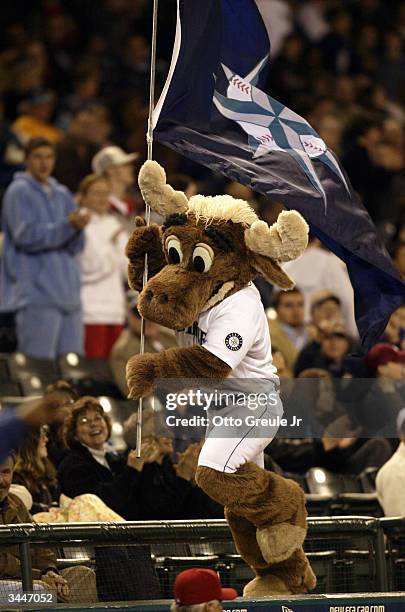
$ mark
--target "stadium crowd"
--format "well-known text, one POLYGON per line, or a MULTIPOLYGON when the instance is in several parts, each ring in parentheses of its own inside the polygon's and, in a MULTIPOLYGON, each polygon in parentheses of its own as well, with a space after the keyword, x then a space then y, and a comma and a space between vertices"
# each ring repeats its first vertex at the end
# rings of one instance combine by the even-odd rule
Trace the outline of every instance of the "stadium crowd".
MULTIPOLYGON (((0 164, 1 224, 0 353, 19 351, 34 358, 54 360, 69 352, 109 361, 118 396, 126 398, 125 364, 139 350, 141 327, 136 294, 127 289, 125 247, 136 216, 144 212, 135 177, 145 156, 149 70, 151 3, 147 0, 104 0, 96 4, 91 0, 45 0, 27 3, 17 0, 1 10, 0 21, 4 34, 0 43, 0 164)), ((297 283, 295 290, 280 293, 262 282, 258 285, 268 317, 275 365, 280 376, 285 410, 312 411, 319 426, 297 439, 282 433, 266 450, 267 467, 284 473, 303 474, 313 466, 356 475, 368 468, 382 468, 376 483, 384 513, 405 514, 404 489, 405 305, 393 313, 380 343, 362 357, 354 316, 353 293, 345 265, 312 236, 305 255, 284 267, 297 283)), ((266 0, 267 9, 273 12, 272 55, 267 92, 307 118, 330 148, 336 152, 405 280, 405 2, 312 0, 266 0)), ((80 396, 74 386, 60 380, 46 391, 44 401, 57 394, 56 409, 51 421, 34 422, 19 447, 0 465, 0 514, 2 523, 33 520, 46 521, 57 514, 69 520, 133 520, 221 518, 224 511, 195 485, 194 476, 201 444, 198 437, 178 447, 172 433, 147 409, 144 416, 142 458, 136 458, 136 414, 123 423, 124 452, 110 444, 111 420, 96 397, 80 396)), ((243 186, 223 179, 156 143, 155 156, 168 171, 168 182, 188 195, 226 193, 249 200, 261 218, 272 224, 283 207, 243 186)), ((175 21, 175 2, 169 1, 159 6, 157 88, 161 89, 169 65, 175 21)), ((145 351, 153 352, 176 345, 172 332, 146 320, 145 351)), ((60 577, 50 559, 39 561, 37 578, 49 583, 63 602, 70 578, 60 577)), ((0 578, 20 578, 18 555, 14 550, 7 564, 0 563, 0 578)))

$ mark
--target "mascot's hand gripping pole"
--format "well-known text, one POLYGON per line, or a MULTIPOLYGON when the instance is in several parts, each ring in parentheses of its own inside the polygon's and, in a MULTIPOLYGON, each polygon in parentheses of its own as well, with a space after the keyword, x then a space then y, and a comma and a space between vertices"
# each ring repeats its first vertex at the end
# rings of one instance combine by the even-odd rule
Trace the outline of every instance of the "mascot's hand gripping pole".
MULTIPOLYGON (((149 102, 149 106, 147 138, 147 159, 151 160, 153 156, 153 117, 155 90, 156 45, 157 31, 158 0, 154 0, 153 5, 152 32, 151 54, 150 75, 149 102)), ((140 398, 138 403, 136 447, 136 457, 141 458, 142 429, 142 398, 140 398)), ((144 354, 145 340, 145 324, 142 316, 141 323, 140 348, 140 355, 144 354)), ((142 287, 145 287, 148 279, 148 265, 147 254, 145 254, 145 260, 142 287)), ((151 210, 149 204, 145 201, 145 217, 147 226, 149 226, 151 210)))

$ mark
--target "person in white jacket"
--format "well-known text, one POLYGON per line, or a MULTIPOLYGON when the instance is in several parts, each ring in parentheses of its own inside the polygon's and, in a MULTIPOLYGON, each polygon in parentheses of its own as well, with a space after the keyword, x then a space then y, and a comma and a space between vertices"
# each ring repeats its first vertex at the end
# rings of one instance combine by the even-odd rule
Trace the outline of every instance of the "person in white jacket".
POLYGON ((113 344, 122 332, 126 316, 125 285, 127 270, 127 261, 125 255, 125 248, 128 236, 116 217, 110 213, 109 197, 110 189, 107 181, 103 176, 89 175, 80 183, 78 196, 80 208, 90 211, 91 217, 85 232, 85 248, 78 257, 81 274, 81 298, 85 328, 85 355, 90 358, 108 358, 113 344))
POLYGON ((376 480, 376 488, 378 499, 384 511, 384 515, 389 517, 398 516, 405 517, 405 408, 398 413, 397 420, 397 427, 400 443, 396 451, 388 461, 382 466, 377 475, 376 480))

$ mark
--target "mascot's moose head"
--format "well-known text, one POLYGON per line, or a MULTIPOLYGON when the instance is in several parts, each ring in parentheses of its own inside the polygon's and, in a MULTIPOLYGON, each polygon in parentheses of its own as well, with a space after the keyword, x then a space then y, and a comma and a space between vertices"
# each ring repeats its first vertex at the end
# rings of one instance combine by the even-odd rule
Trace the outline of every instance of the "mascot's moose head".
POLYGON ((167 184, 165 172, 157 162, 147 161, 139 172, 139 184, 144 200, 155 211, 165 218, 162 228, 155 224, 145 228, 142 240, 139 231, 146 224, 141 218, 137 218, 138 229, 127 244, 127 255, 129 259, 129 282, 132 288, 142 290, 143 264, 141 254, 148 253, 149 280, 140 295, 138 307, 142 316, 172 329, 179 330, 191 325, 200 314, 242 288, 258 275, 284 289, 293 288, 293 282, 278 264, 297 258, 306 249, 308 238, 308 225, 297 211, 285 211, 280 214, 276 223, 269 227, 265 222, 260 220, 247 202, 227 195, 208 197, 197 195, 187 199, 184 193, 177 191, 167 184))

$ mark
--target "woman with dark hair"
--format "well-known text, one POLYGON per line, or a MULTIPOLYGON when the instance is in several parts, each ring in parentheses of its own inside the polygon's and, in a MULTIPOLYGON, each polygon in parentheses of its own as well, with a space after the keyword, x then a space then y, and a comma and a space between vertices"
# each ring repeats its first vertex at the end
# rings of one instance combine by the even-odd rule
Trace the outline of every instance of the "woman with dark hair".
POLYGON ((138 518, 135 490, 139 482, 139 461, 134 450, 129 453, 126 462, 107 451, 106 444, 111 434, 111 421, 96 398, 85 396, 75 402, 72 406, 70 415, 63 425, 63 439, 69 450, 59 466, 58 471, 58 477, 62 493, 72 498, 82 494, 91 493, 97 495, 113 510, 128 520, 134 520, 138 518))
POLYGON ((64 422, 69 417, 71 408, 74 403, 79 397, 77 391, 67 381, 59 380, 54 383, 48 385, 45 392, 45 397, 50 394, 57 393, 59 400, 59 408, 57 418, 49 425, 48 444, 48 456, 56 469, 68 451, 64 444, 62 435, 64 422))
POLYGON ((17 454, 13 477, 13 483, 25 486, 31 494, 33 501, 31 512, 33 514, 38 512, 47 511, 58 499, 58 487, 56 473, 55 469, 48 457, 47 449, 48 435, 48 426, 44 425, 42 427, 31 430, 26 436, 23 443, 19 449, 17 454))

